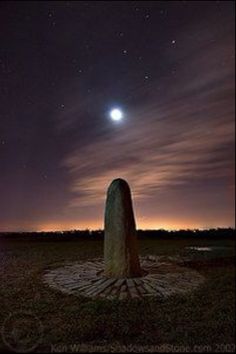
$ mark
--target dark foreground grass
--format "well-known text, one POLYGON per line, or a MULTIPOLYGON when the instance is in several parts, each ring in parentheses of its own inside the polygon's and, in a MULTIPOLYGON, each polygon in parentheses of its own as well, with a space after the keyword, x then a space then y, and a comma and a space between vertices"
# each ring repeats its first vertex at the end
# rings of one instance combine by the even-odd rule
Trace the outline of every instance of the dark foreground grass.
MULTIPOLYGON (((21 311, 31 312, 39 319, 43 326, 43 335, 41 343, 36 350, 45 352, 56 351, 123 351, 174 351, 182 349, 189 352, 204 349, 208 351, 232 351, 235 340, 234 325, 235 317, 234 313, 235 293, 234 241, 230 240, 221 241, 188 239, 178 240, 140 240, 140 251, 142 255, 148 254, 171 255, 188 255, 192 260, 185 265, 196 269, 206 277, 206 283, 196 291, 186 296, 174 296, 166 300, 157 299, 137 300, 118 302, 120 301, 95 300, 75 297, 56 292, 43 285, 42 280, 42 274, 47 267, 55 267, 65 262, 90 259, 102 256, 102 241, 91 240, 87 241, 80 240, 76 241, 25 241, 0 239, 1 272, 0 277, 0 328, 9 314, 21 311), (188 251, 185 246, 204 246, 208 245, 216 247, 211 253, 188 251)), ((5 351, 6 347, 1 338, 0 349, 5 351)))

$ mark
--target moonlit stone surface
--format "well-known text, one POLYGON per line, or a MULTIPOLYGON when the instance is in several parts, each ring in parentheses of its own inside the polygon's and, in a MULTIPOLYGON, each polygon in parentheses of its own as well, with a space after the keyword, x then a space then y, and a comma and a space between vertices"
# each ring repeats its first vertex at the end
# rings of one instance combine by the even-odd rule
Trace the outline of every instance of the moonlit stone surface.
POLYGON ((138 277, 142 275, 139 260, 137 246, 137 241, 135 223, 130 190, 128 183, 122 179, 115 179, 108 188, 105 213, 105 233, 104 250, 105 272, 105 276, 113 278, 123 278, 138 277))

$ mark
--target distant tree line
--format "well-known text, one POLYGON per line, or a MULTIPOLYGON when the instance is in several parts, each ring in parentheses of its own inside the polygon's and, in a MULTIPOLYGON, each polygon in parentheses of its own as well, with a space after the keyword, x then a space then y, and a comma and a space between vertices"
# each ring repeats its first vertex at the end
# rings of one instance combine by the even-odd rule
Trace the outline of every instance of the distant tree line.
MULTIPOLYGON (((137 230, 138 238, 142 239, 149 238, 154 239, 187 238, 210 238, 214 239, 231 238, 235 238, 235 228, 213 228, 215 229, 198 230, 200 229, 189 230, 191 229, 184 230, 180 230, 170 231, 162 229, 156 230, 137 230)), ((64 241, 71 240, 85 239, 96 240, 103 239, 104 235, 104 230, 88 230, 71 230, 67 231, 45 232, 4 232, 0 233, 0 238, 15 239, 40 240, 66 240, 64 241)))

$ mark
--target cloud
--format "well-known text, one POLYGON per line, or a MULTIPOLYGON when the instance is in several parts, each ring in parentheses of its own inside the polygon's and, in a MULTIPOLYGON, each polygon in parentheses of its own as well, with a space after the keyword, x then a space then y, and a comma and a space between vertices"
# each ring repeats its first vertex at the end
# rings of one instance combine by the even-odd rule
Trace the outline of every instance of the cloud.
MULTIPOLYGON (((106 124, 92 139, 83 145, 79 142, 68 154, 63 161, 71 177, 71 187, 72 197, 69 203, 70 207, 82 208, 86 206, 99 205, 104 201, 106 189, 113 178, 121 177, 127 179, 131 186, 136 200, 155 200, 160 192, 200 183, 204 186, 204 181, 210 180, 213 184, 220 179, 229 181, 229 185, 232 185, 234 170, 233 162, 234 132, 234 94, 232 42, 219 38, 217 44, 206 42, 205 46, 195 43, 191 45, 185 42, 188 49, 181 55, 181 51, 175 53, 178 62, 176 75, 164 77, 159 81, 151 82, 148 88, 144 85, 133 89, 132 96, 145 97, 141 103, 136 106, 126 104, 127 108, 124 121, 118 126, 109 121, 109 129, 106 124), (159 90, 160 85, 164 90, 159 90)), ((84 113, 77 111, 78 115, 84 113)))

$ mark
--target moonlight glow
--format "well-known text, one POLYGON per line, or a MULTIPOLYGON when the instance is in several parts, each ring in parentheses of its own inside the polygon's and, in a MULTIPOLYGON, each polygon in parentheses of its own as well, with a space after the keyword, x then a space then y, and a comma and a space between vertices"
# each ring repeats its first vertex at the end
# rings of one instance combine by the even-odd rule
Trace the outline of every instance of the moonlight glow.
POLYGON ((115 121, 119 121, 122 120, 123 116, 123 114, 121 110, 117 108, 115 108, 110 111, 110 115, 111 119, 115 121))

